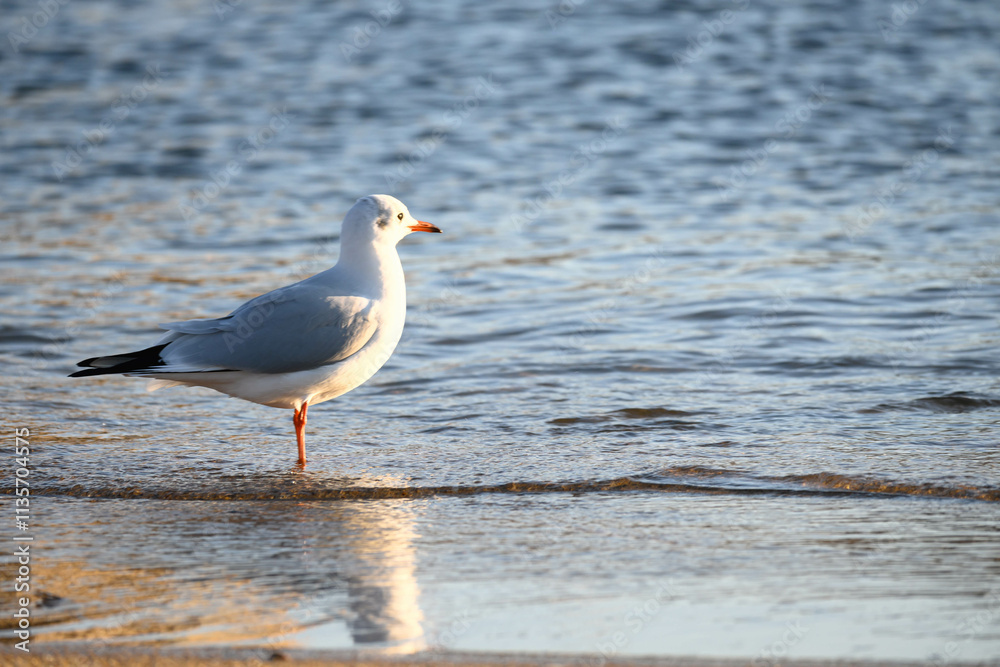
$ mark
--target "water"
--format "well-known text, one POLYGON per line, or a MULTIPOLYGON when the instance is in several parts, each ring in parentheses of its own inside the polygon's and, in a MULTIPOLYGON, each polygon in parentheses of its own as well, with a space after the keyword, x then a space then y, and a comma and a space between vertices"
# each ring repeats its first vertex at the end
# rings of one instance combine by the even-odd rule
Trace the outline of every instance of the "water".
MULTIPOLYGON (((996 3, 927 4, 893 23, 890 3, 578 4, 407 3, 362 49, 353 38, 386 4, 97 3, 73 0, 15 51, 8 35, 0 59, 2 106, 3 397, 9 428, 30 428, 35 639, 40 642, 282 646, 391 652, 479 650, 753 658, 872 658, 964 662, 1000 656, 998 388, 1000 65, 996 3), (146 393, 141 380, 64 378, 79 358, 150 345, 158 322, 223 315, 245 299, 327 267, 336 260, 339 220, 357 196, 387 191, 446 232, 401 243, 410 301, 407 330, 393 359, 367 386, 310 410, 308 469, 296 469, 291 415, 195 388, 146 393)), ((6 3, 2 25, 16 32, 38 4, 6 3)))

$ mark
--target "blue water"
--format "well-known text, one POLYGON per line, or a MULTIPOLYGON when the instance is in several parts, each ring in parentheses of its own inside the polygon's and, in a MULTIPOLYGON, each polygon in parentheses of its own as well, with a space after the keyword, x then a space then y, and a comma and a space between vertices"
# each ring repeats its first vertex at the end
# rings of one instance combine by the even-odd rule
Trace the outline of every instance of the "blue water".
POLYGON ((964 662, 1000 657, 1000 616, 997 300, 1000 295, 1000 48, 1000 7, 993 3, 501 3, 105 3, 74 0, 24 33, 40 5, 5 2, 0 20, 0 200, 3 396, 8 423, 31 431, 36 639, 44 642, 276 646, 404 652, 473 650, 747 658, 867 658, 964 662), (139 379, 66 379, 80 358, 152 345, 159 322, 223 315, 244 300, 335 263, 340 219, 357 197, 385 191, 446 232, 401 243, 410 307, 404 338, 389 364, 363 388, 309 410, 309 468, 297 470, 290 414, 186 387, 147 393, 139 379))

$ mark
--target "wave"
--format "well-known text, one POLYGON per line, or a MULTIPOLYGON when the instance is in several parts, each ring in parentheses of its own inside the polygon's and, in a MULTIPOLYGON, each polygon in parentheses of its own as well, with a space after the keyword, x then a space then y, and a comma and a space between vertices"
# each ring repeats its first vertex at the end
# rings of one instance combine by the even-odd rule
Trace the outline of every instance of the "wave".
POLYGON ((346 500, 384 500, 477 495, 481 494, 606 493, 645 492, 758 496, 913 496, 965 499, 992 502, 1000 502, 1000 487, 895 481, 868 477, 855 477, 827 472, 772 477, 747 475, 736 471, 696 467, 682 467, 659 471, 653 474, 594 481, 550 482, 518 481, 489 485, 464 485, 415 487, 377 486, 331 486, 283 484, 273 479, 263 485, 255 481, 252 488, 210 489, 185 489, 181 488, 41 485, 33 488, 33 495, 62 496, 86 498, 228 501, 293 500, 341 501, 346 500))
POLYGON ((668 428, 675 430, 692 430, 705 425, 689 419, 679 419, 679 417, 689 417, 704 413, 662 408, 626 408, 602 414, 555 418, 548 421, 550 425, 557 427, 584 427, 595 433, 668 428))
POLYGON ((946 395, 924 397, 904 402, 879 404, 872 408, 859 410, 863 413, 875 413, 893 411, 926 411, 946 413, 962 413, 980 409, 1000 407, 1000 399, 971 395, 965 392, 954 392, 946 395))
POLYGON ((691 466, 670 468, 657 473, 656 478, 675 481, 712 480, 715 486, 731 489, 735 492, 770 490, 774 492, 786 492, 825 494, 914 496, 969 499, 995 502, 1000 500, 1000 487, 978 486, 970 484, 947 484, 939 482, 919 482, 883 479, 872 476, 852 476, 831 472, 822 472, 777 476, 753 475, 738 471, 691 466))

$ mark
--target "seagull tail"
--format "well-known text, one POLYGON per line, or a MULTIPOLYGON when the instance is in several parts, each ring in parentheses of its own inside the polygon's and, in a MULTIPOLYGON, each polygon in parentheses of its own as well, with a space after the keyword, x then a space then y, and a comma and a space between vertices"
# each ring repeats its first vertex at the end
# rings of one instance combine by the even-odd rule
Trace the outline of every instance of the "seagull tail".
POLYGON ((107 374, 117 374, 153 371, 166 364, 159 354, 167 344, 162 344, 134 352, 93 358, 81 361, 77 365, 86 369, 75 372, 68 377, 82 377, 107 374))

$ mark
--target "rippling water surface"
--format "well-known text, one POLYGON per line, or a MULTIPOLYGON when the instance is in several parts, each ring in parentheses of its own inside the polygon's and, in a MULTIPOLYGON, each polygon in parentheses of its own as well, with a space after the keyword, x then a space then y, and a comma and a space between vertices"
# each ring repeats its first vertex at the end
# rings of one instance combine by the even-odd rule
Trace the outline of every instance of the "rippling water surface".
POLYGON ((928 3, 894 17, 891 3, 403 3, 385 26, 389 3, 99 2, 72 0, 35 31, 22 32, 38 3, 4 3, 0 131, 4 401, 9 427, 30 428, 35 638, 40 641, 368 648, 388 652, 483 650, 738 657, 886 658, 959 662, 1000 657, 1000 475, 997 301, 1000 296, 1000 49, 1000 8, 994 2, 928 3), (341 218, 356 197, 391 192, 447 233, 402 242, 410 305, 406 333, 393 359, 368 385, 310 410, 308 469, 296 469, 291 414, 184 387, 148 393, 135 378, 66 379, 79 358, 152 344, 158 322, 223 315, 245 299, 331 266, 341 218))

